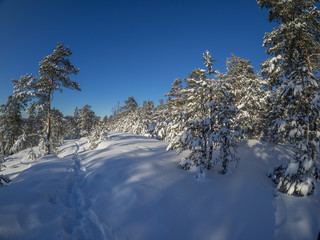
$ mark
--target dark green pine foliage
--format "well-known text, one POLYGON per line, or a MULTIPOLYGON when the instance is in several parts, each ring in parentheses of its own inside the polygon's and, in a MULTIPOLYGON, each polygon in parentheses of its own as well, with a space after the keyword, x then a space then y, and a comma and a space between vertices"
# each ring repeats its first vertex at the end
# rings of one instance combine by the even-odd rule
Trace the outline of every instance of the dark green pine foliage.
POLYGON ((134 98, 135 97, 128 97, 127 101, 126 99, 125 101, 125 105, 119 109, 123 112, 130 111, 128 112, 135 110, 138 106, 138 104, 134 98))
POLYGON ((266 33, 264 44, 267 48, 266 52, 273 56, 262 64, 264 75, 270 79, 269 83, 270 89, 273 89, 276 103, 271 116, 273 120, 271 131, 275 139, 286 140, 294 145, 294 154, 288 164, 277 167, 269 175, 277 185, 277 189, 290 195, 303 196, 311 194, 314 192, 316 178, 319 178, 319 169, 316 165, 316 160, 319 153, 319 143, 320 84, 319 80, 320 46, 319 38, 320 30, 320 13, 315 5, 320 1, 306 0, 276 1, 266 0, 257 0, 261 7, 266 7, 269 11, 269 21, 275 21, 281 24, 270 33, 266 33))

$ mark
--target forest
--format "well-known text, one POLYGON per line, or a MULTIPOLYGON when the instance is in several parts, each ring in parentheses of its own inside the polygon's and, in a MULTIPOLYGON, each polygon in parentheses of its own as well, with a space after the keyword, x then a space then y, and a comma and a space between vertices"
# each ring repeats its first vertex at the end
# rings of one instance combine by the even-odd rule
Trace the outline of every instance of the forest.
MULTIPOLYGON (((223 73, 215 69, 214 53, 206 51, 202 54, 203 66, 193 70, 182 80, 178 78, 173 81, 170 91, 165 94, 166 100, 160 100, 158 105, 146 99, 140 107, 132 95, 113 110, 112 115, 101 118, 96 115, 89 104, 75 110, 73 116, 65 116, 57 109, 52 106, 54 94, 61 93, 64 88, 81 91, 79 83, 70 79, 80 71, 70 61, 71 49, 63 43, 59 43, 53 53, 43 58, 39 65, 39 76, 28 74, 14 81, 14 93, 0 109, 0 147, 2 161, 1 165, 5 165, 5 158, 24 149, 30 148, 29 156, 33 159, 41 156, 34 154, 32 147, 39 146, 42 151, 41 155, 57 154, 58 148, 67 139, 77 139, 88 136, 91 150, 96 147, 95 142, 107 136, 108 132, 127 132, 169 142, 167 150, 175 150, 180 153, 186 150, 187 156, 181 159, 179 166, 184 169, 197 168, 196 178, 204 177, 211 168, 218 168, 221 174, 228 174, 230 164, 242 164, 237 154, 237 147, 240 140, 247 139, 255 139, 280 144, 284 143, 292 145, 293 153, 289 162, 278 166, 268 174, 277 191, 296 196, 312 195, 320 178, 319 156, 320 150, 320 40, 320 13, 316 6, 316 1, 307 0, 299 1, 278 1, 258 0, 259 7, 269 9, 269 22, 275 22, 280 25, 271 32, 265 34, 263 45, 270 57, 261 63, 261 69, 257 71, 252 66, 249 60, 233 55, 227 58, 226 65, 227 70, 223 73), (27 118, 22 117, 23 112, 27 113, 27 118), (218 150, 218 155, 212 153, 218 150)), ((3 184, 10 181, 3 174, 0 179, 3 184)))

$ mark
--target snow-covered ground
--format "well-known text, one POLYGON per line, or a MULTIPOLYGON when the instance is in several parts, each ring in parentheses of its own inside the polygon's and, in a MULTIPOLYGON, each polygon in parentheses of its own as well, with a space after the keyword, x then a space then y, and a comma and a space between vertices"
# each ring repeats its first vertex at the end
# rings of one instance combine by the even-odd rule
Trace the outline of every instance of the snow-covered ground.
POLYGON ((181 156, 176 156, 174 152, 166 152, 167 143, 139 136, 120 133, 113 133, 110 140, 100 142, 97 149, 89 151, 89 145, 85 139, 67 141, 58 155, 51 155, 32 161, 27 159, 28 149, 8 158, 5 163, 6 167, 0 173, 10 176, 13 180, 10 184, 0 187, 0 239, 111 239, 134 239, 138 240, 175 239, 282 239, 317 239, 320 229, 320 193, 316 192, 315 196, 299 198, 280 194, 275 198, 271 181, 265 176, 270 168, 289 158, 287 147, 281 146, 274 146, 254 140, 243 141, 238 149, 240 160, 238 168, 233 170, 233 174, 222 175, 216 170, 208 171, 206 178, 194 179, 195 172, 178 169, 178 163, 181 156))

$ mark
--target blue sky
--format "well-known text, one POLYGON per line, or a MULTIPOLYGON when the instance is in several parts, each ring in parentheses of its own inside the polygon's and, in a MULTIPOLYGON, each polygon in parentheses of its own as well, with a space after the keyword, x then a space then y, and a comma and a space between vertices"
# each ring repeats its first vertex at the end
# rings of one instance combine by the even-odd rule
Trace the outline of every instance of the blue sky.
POLYGON ((58 42, 63 42, 70 47, 73 53, 70 60, 81 71, 73 79, 79 82, 82 89, 81 92, 66 90, 61 94, 56 92, 53 105, 66 114, 72 114, 76 106, 81 107, 88 103, 99 116, 109 115, 113 106, 133 95, 140 105, 145 100, 153 100, 156 104, 169 90, 174 79, 178 77, 182 78, 195 68, 202 67, 202 53, 208 49, 217 61, 215 67, 221 71, 225 71, 225 61, 231 54, 251 60, 254 67, 258 71, 261 61, 268 58, 262 45, 264 33, 272 31, 273 24, 268 23, 266 10, 260 11, 255 0, 231 0, 227 1, 215 0, 163 0, 159 1, 149 0, 51 0, 0 0, 0 104, 5 103, 8 96, 12 94, 12 79, 18 79, 27 73, 37 74, 40 62, 44 56, 51 54, 58 42))

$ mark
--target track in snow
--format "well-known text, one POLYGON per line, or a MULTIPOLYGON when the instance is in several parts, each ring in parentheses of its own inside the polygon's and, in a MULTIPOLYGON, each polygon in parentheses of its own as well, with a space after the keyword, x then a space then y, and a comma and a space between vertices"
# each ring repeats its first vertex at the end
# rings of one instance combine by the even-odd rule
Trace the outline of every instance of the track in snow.
POLYGON ((81 160, 79 157, 79 152, 80 146, 78 142, 75 142, 76 149, 72 156, 73 166, 69 171, 69 173, 66 179, 66 188, 61 197, 62 202, 67 209, 66 213, 62 216, 62 232, 59 234, 61 239, 106 239, 106 236, 102 227, 98 220, 97 216, 95 214, 91 209, 92 204, 89 198, 85 196, 82 190, 86 186, 85 168, 81 164, 81 160))

